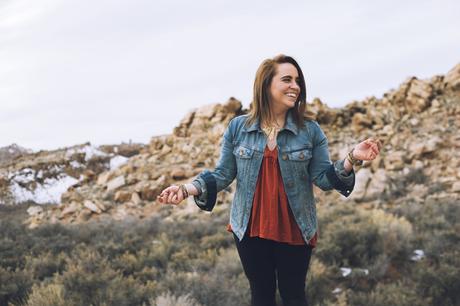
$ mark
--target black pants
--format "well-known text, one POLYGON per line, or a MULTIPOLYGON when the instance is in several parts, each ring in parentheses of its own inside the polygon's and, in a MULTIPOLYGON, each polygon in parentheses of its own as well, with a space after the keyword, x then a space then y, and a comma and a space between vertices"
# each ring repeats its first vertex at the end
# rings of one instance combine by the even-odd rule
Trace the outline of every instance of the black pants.
POLYGON ((233 233, 236 245, 242 264, 245 273, 249 281, 251 293, 251 306, 276 306, 275 296, 276 294, 276 285, 278 281, 278 287, 284 306, 304 306, 308 305, 305 295, 305 288, 306 276, 312 251, 311 247, 307 245, 298 246, 255 237, 250 237, 246 234, 241 242, 233 233))

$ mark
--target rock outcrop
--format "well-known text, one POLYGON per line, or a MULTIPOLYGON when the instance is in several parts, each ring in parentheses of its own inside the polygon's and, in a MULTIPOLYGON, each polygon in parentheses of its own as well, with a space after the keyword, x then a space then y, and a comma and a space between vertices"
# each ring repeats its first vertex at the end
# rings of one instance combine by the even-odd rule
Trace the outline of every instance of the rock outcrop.
POLYGON ((33 151, 29 149, 23 148, 16 144, 13 144, 8 146, 0 148, 0 167, 24 155, 30 154, 34 152, 33 151))
MULTIPOLYGON (((456 199, 460 198, 460 133, 460 63, 444 76, 436 76, 424 81, 413 77, 406 80, 397 88, 385 93, 382 98, 370 97, 360 101, 355 101, 342 108, 330 108, 318 98, 309 103, 309 111, 321 125, 328 138, 332 161, 343 157, 354 145, 369 137, 379 138, 384 144, 380 156, 357 170, 355 191, 346 201, 352 201, 369 208, 391 206, 407 200, 423 203, 432 197, 456 199)), ((166 207, 155 203, 156 197, 167 185, 188 182, 204 169, 213 169, 218 159, 222 134, 231 119, 246 112, 239 101, 231 98, 227 103, 204 106, 188 113, 174 129, 172 134, 153 137, 148 145, 119 166, 111 169, 107 166, 108 159, 101 161, 106 167, 86 168, 81 171, 71 170, 74 178, 83 177, 73 184, 62 195, 60 204, 37 208, 28 212, 31 216, 27 222, 32 228, 43 222, 83 222, 89 219, 115 218, 122 219, 128 216, 145 217, 166 207)), ((342 200, 337 192, 316 192, 319 205, 334 205, 342 200)), ((187 203, 169 211, 165 215, 175 214, 180 217, 199 211, 190 198, 187 203)), ((233 185, 218 195, 218 204, 215 209, 226 208, 231 201, 234 190, 233 185)), ((17 162, 14 171, 25 171, 25 163, 22 168, 17 162)), ((3 177, 11 181, 11 169, 3 177)), ((2 178, 0 174, 0 186, 2 186, 2 178)))

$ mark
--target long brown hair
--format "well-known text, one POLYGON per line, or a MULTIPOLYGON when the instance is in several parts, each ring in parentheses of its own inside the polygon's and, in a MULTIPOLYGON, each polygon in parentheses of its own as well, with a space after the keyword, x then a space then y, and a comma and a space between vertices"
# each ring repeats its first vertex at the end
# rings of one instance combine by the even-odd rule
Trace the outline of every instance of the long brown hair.
POLYGON ((270 110, 270 99, 271 101, 270 88, 271 82, 277 71, 277 65, 285 63, 289 63, 295 66, 298 72, 299 80, 300 93, 294 107, 291 109, 294 121, 299 128, 304 127, 304 118, 311 119, 306 110, 306 87, 303 73, 299 65, 295 59, 289 56, 283 54, 279 54, 273 58, 264 60, 259 67, 256 73, 253 90, 253 99, 251 103, 248 117, 246 123, 249 126, 255 122, 258 117, 260 123, 273 122, 273 115, 270 110))

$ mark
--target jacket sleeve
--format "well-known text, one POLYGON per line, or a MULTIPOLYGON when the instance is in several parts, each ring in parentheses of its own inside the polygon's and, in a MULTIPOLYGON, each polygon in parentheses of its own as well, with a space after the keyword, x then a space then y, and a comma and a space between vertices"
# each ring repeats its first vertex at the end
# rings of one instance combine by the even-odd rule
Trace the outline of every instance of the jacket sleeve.
POLYGON ((333 163, 330 161, 327 138, 317 122, 314 122, 313 144, 312 157, 309 167, 309 171, 312 178, 313 183, 321 189, 325 191, 335 189, 344 196, 348 197, 353 190, 355 182, 355 175, 354 170, 347 174, 344 168, 344 160, 338 160, 333 163))
POLYGON ((222 140, 220 156, 215 169, 211 171, 207 169, 200 173, 191 183, 202 192, 197 196, 194 196, 195 203, 202 209, 211 212, 215 205, 217 193, 224 189, 232 183, 236 176, 236 161, 233 152, 233 141, 232 124, 235 124, 233 119, 229 124, 224 133, 222 140))

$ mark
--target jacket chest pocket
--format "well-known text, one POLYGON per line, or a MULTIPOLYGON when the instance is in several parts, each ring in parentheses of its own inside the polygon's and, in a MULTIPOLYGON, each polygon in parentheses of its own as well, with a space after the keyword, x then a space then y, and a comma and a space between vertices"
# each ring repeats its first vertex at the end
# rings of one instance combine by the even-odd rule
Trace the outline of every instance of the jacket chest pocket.
POLYGON ((236 146, 233 152, 233 153, 235 157, 237 169, 237 176, 240 177, 243 175, 247 175, 249 172, 253 163, 254 155, 254 151, 253 149, 242 146, 236 146))
POLYGON ((299 177, 304 178, 308 177, 308 169, 312 156, 312 152, 311 148, 303 148, 303 149, 287 152, 283 154, 282 158, 288 161, 292 169, 299 177))

